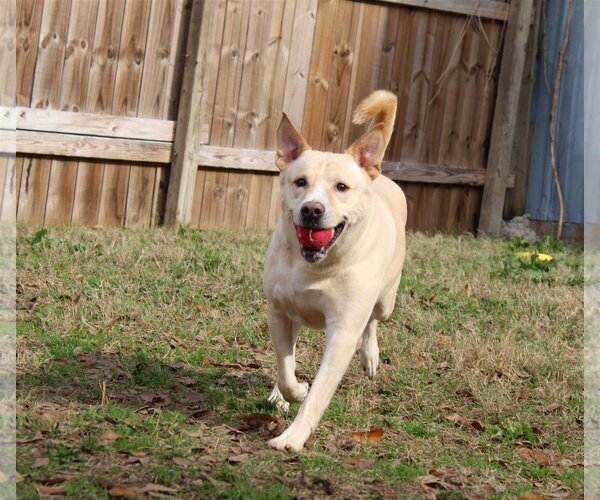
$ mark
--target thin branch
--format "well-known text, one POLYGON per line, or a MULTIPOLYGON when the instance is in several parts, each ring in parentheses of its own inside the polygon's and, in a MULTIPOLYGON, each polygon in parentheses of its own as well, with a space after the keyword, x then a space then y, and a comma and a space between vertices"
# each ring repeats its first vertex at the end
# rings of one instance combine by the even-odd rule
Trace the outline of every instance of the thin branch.
POLYGON ((564 218, 564 203, 556 157, 555 135, 556 117, 560 86, 565 54, 568 44, 570 32, 572 15, 574 0, 569 0, 566 23, 562 41, 558 56, 558 60, 556 72, 554 80, 554 85, 550 115, 550 141, 551 163, 554 183, 557 191, 559 204, 559 219, 556 237, 560 241, 562 234, 562 229, 564 218))

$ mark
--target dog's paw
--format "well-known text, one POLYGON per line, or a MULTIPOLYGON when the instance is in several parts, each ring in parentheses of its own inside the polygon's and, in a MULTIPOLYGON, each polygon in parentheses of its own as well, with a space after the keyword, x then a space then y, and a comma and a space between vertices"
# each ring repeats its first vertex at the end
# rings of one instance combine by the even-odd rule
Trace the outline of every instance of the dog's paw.
POLYGON ((306 382, 298 382, 293 388, 288 391, 289 400, 291 401, 300 403, 303 402, 307 395, 309 390, 309 384, 306 382))
POLYGON ((305 442, 308 437, 304 437, 293 431, 289 428, 279 436, 268 441, 268 446, 275 449, 282 451, 289 451, 298 452, 302 450, 305 442))
POLYGON ((374 350, 369 350, 365 349, 360 351, 361 364, 366 374, 369 378, 373 379, 376 375, 379 363, 379 353, 377 348, 374 350))
POLYGON ((280 411, 284 413, 289 412, 290 404, 289 402, 285 400, 283 396, 279 390, 276 383, 274 387, 268 398, 268 402, 276 407, 280 411))

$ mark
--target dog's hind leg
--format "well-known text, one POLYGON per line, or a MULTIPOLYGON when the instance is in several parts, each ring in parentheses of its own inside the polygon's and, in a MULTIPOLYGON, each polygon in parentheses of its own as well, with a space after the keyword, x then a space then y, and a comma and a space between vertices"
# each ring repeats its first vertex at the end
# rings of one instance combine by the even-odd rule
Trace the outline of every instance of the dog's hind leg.
POLYGON ((299 402, 303 401, 308 391, 308 383, 304 382, 298 382, 295 373, 295 349, 297 337, 300 329, 300 325, 292 321, 284 315, 277 312, 269 308, 268 319, 269 327, 276 354, 277 362, 277 381, 268 399, 268 401, 283 411, 288 411, 289 407, 289 402, 299 402))
POLYGON ((379 363, 379 352, 376 334, 376 332, 378 321, 375 319, 371 319, 368 323, 362 335, 362 342, 359 350, 361 363, 366 374, 371 378, 375 377, 379 363))

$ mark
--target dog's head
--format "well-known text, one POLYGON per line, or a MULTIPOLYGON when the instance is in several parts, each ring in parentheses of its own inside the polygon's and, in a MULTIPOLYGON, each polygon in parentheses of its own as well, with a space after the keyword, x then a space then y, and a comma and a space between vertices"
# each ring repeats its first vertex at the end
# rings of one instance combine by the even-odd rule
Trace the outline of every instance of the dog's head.
POLYGON ((277 135, 277 152, 276 163, 281 172, 281 195, 283 214, 294 226, 301 254, 309 263, 315 263, 324 259, 333 245, 345 236, 364 214, 368 206, 372 181, 381 173, 381 163, 386 147, 382 124, 376 125, 341 154, 317 151, 313 151, 300 133, 284 113, 277 135))

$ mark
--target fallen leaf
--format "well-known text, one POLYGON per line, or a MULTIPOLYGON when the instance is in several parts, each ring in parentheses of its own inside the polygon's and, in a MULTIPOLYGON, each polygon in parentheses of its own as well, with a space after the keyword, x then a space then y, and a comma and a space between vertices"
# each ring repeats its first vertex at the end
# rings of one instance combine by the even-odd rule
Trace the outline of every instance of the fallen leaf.
POLYGON ((452 338, 446 335, 439 335, 436 339, 435 341, 436 345, 440 346, 441 347, 448 347, 452 345, 452 338))
POLYGON ((549 413, 552 412, 564 412, 566 409, 563 405, 557 402, 553 402, 555 403, 550 404, 544 408, 544 411, 549 413))
POLYGON ((264 425, 268 425, 272 423, 278 424, 278 418, 273 415, 265 413, 253 413, 245 415, 238 415, 236 418, 246 423, 250 427, 254 428, 258 428, 264 425))
POLYGON ((422 476, 417 478, 422 486, 426 488, 430 488, 448 490, 452 488, 452 486, 439 477, 435 475, 429 474, 430 475, 422 476))
POLYGON ((110 429, 107 429, 101 434, 100 439, 103 441, 109 442, 114 441, 120 438, 121 436, 116 432, 110 429))
POLYGON ((178 490, 173 488, 171 488, 158 484, 148 483, 142 488, 138 488, 139 493, 159 493, 172 494, 176 494, 178 490))
POLYGON ((109 495, 113 497, 132 498, 139 497, 140 493, 137 489, 117 484, 108 491, 109 495))
POLYGON ((243 454, 232 455, 228 457, 228 462, 231 464, 235 464, 244 463, 248 461, 250 457, 247 453, 241 453, 243 454))
POLYGON ((384 432, 382 428, 378 428, 368 431, 358 431, 349 433, 351 439, 358 442, 364 442, 376 444, 383 438, 384 432))
POLYGON ((174 463, 182 467, 188 467, 194 464, 195 462, 191 460, 180 457, 172 457, 171 459, 173 463, 174 463))
POLYGON ((348 457, 344 459, 344 462, 351 465, 357 465, 357 464, 365 459, 364 457, 356 456, 351 456, 353 457, 348 457))
POLYGON ((203 429, 196 429, 198 430, 191 431, 188 435, 193 438, 200 438, 204 437, 204 433, 203 429))
POLYGON ((545 496, 536 493, 530 492, 524 492, 520 494, 519 495, 518 500, 545 500, 545 496))
POLYGON ((476 402, 477 401, 475 397, 469 390, 461 388, 456 389, 456 394, 469 400, 472 402, 476 402))
POLYGON ((468 419, 457 413, 454 413, 445 417, 456 424, 464 427, 471 428, 478 431, 483 431, 485 428, 484 424, 476 420, 468 419))
POLYGON ((65 485, 46 486, 42 485, 36 485, 36 489, 40 494, 51 495, 60 495, 66 493, 67 489, 65 485))
POLYGON ((392 382, 390 378, 387 373, 387 368, 384 367, 386 366, 382 364, 380 367, 380 369, 382 380, 385 384, 389 384, 392 382))
POLYGON ((173 335, 169 335, 169 343, 170 347, 174 349, 178 347, 182 349, 187 350, 189 349, 189 346, 185 340, 173 335))
POLYGON ((130 464, 134 464, 138 463, 142 465, 147 465, 149 462, 149 458, 146 453, 142 452, 134 452, 130 454, 130 455, 125 462, 125 463, 130 464))
POLYGON ((522 458, 529 461, 534 461, 540 466, 548 466, 550 463, 550 458, 546 455, 539 451, 521 446, 516 449, 517 454, 522 458))
POLYGON ((43 467, 48 465, 50 461, 49 457, 39 457, 34 460, 34 461, 32 465, 33 468, 38 468, 43 467))
POLYGON ((17 470, 15 473, 16 483, 18 483, 22 482, 24 478, 23 477, 17 470))

